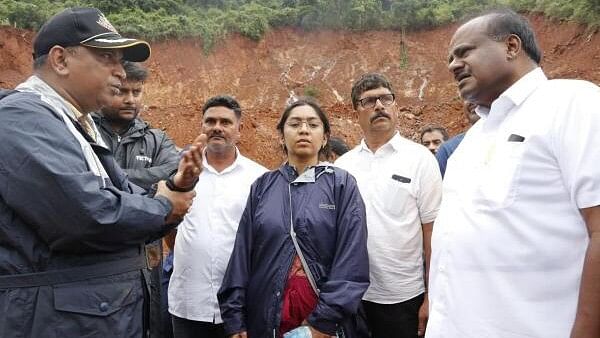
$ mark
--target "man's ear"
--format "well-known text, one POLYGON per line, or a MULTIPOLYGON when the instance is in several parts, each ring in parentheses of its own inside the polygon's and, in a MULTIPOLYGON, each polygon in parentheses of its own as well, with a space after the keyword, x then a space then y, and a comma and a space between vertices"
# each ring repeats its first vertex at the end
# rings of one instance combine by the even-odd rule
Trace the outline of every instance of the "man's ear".
POLYGON ((243 124, 243 122, 240 118, 237 129, 236 130, 236 136, 237 140, 236 144, 237 142, 238 144, 241 139, 241 132, 243 124))
POLYGON ((69 70, 68 66, 71 60, 72 53, 65 48, 60 46, 53 46, 50 50, 48 54, 47 63, 50 68, 59 76, 66 76, 69 74, 69 70))
POLYGON ((241 131, 244 125, 244 120, 241 118, 240 117, 238 124, 237 132, 241 135, 241 131))
POLYGON ((516 35, 515 34, 511 34, 506 38, 505 42, 507 51, 507 60, 511 60, 515 59, 522 49, 522 42, 520 38, 516 35))

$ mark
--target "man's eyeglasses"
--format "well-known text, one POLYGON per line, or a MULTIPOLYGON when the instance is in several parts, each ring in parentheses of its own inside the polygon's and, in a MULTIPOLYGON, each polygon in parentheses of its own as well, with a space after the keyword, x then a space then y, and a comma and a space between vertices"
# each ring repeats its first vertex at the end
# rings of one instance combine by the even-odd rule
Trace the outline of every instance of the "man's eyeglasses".
POLYGON ((299 120, 292 120, 287 122, 286 124, 289 128, 294 129, 301 129, 305 123, 310 130, 314 130, 318 129, 324 125, 320 122, 315 120, 301 120, 297 119, 299 120))
POLYGON ((386 94, 377 96, 373 96, 360 99, 358 101, 361 107, 366 108, 372 108, 376 106, 377 100, 379 100, 383 106, 388 106, 392 105, 395 101, 395 95, 390 93, 391 94, 386 94))

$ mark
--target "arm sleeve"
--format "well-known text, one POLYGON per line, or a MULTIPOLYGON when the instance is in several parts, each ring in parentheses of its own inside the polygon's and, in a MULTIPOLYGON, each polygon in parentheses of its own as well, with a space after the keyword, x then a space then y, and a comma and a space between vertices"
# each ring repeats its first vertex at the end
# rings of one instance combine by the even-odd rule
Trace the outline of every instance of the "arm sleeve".
POLYGON ((163 132, 159 130, 153 129, 150 132, 154 134, 158 142, 156 144, 157 150, 153 159, 152 166, 148 168, 124 169, 131 181, 143 188, 147 190, 156 182, 166 179, 176 171, 178 167, 180 156, 172 140, 163 132))
POLYGON ((218 298, 226 336, 229 336, 246 330, 246 291, 251 270, 251 261, 253 237, 254 199, 256 184, 254 183, 251 188, 245 209, 242 215, 237 232, 233 250, 225 273, 221 288, 218 293, 218 298))
POLYGON ((337 236, 335 254, 329 275, 325 283, 321 284, 319 298, 316 308, 307 319, 310 325, 323 332, 334 336, 340 324, 357 313, 362 297, 369 285, 369 264, 367 250, 367 232, 365 207, 354 177, 346 173, 336 195, 337 221, 337 236))
POLYGON ((443 178, 446 170, 447 163, 449 156, 448 146, 447 142, 443 144, 442 144, 438 150, 435 156, 438 163, 438 164, 442 178, 443 178))
POLYGON ((79 144, 63 123, 48 107, 23 100, 2 106, 0 124, 0 156, 3 160, 0 165, 0 193, 6 204, 36 232, 54 251, 110 251, 142 242, 151 235, 163 230, 165 218, 171 209, 170 203, 162 199, 154 199, 121 191, 113 187, 102 188, 100 179, 88 169, 79 144))
POLYGON ((419 177, 419 184, 417 194, 417 205, 422 224, 433 222, 437 216, 441 202, 442 192, 442 181, 440 171, 437 163, 434 157, 429 154, 424 154, 418 171, 419 177))
POLYGON ((564 183, 574 204, 580 209, 592 207, 600 205, 600 177, 599 173, 600 153, 598 149, 600 142, 600 88, 591 84, 579 88, 575 93, 571 93, 572 99, 563 104, 569 105, 560 109, 563 113, 558 115, 553 127, 554 137, 553 147, 564 183))

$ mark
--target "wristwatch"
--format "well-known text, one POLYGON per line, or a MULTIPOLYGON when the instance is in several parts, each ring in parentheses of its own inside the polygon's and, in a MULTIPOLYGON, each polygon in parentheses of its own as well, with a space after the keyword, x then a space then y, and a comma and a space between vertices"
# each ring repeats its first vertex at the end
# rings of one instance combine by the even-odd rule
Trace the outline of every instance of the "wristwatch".
POLYGON ((193 190, 197 182, 198 182, 198 178, 197 177, 193 184, 188 187, 184 188, 179 188, 181 187, 176 186, 173 180, 173 177, 169 177, 166 181, 166 185, 171 191, 182 192, 188 192, 193 190))

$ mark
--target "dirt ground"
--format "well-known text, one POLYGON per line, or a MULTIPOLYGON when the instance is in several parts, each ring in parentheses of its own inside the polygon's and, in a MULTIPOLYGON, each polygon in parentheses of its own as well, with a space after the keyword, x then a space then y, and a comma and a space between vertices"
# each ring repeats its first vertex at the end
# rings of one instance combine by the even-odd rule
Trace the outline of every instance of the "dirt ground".
MULTIPOLYGON (((452 135, 463 131, 468 126, 462 114, 462 104, 453 81, 446 67, 447 44, 457 25, 452 25, 431 30, 406 34, 404 44, 407 48, 407 59, 401 56, 401 33, 393 31, 374 31, 361 33, 337 31, 306 32, 294 29, 285 29, 269 32, 259 43, 233 34, 223 41, 208 55, 203 54, 200 41, 193 39, 153 42, 152 56, 146 64, 151 69, 151 77, 147 82, 145 95, 147 108, 141 115, 155 127, 165 129, 180 147, 189 143, 199 132, 200 107, 209 96, 226 93, 234 95, 240 102, 244 110, 241 152, 273 169, 282 161, 275 125, 288 97, 293 94, 313 93, 326 108, 332 123, 333 134, 343 138, 352 146, 360 140, 361 133, 350 104, 350 89, 352 82, 364 72, 373 71, 381 72, 391 79, 399 96, 398 101, 401 108, 399 129, 404 136, 415 139, 421 126, 432 123, 444 125, 452 135)), ((543 67, 550 78, 574 78, 585 79, 600 84, 600 35, 576 24, 552 21, 539 16, 530 16, 544 53, 543 67)), ((0 88, 11 88, 31 74, 31 46, 34 33, 3 26, 0 30, 0 88)))

